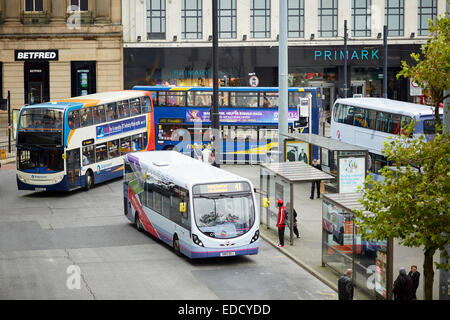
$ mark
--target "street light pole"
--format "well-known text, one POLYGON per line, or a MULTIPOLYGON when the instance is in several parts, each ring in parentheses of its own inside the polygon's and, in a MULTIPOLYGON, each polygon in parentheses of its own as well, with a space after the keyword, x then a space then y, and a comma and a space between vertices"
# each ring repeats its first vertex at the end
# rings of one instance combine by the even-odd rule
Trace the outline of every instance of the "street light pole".
POLYGON ((384 57, 383 74, 383 98, 388 98, 387 91, 387 76, 388 56, 388 48, 387 44, 388 30, 387 25, 384 25, 383 30, 384 35, 383 42, 384 57))
POLYGON ((281 163, 284 159, 284 137, 282 134, 288 134, 288 50, 287 27, 287 0, 280 0, 279 3, 279 71, 279 94, 278 117, 278 129, 279 135, 278 139, 279 161, 281 163))
POLYGON ((348 34, 347 31, 347 20, 344 20, 344 56, 345 54, 344 63, 344 98, 347 98, 348 96, 348 83, 347 79, 348 77, 347 73, 348 65, 348 55, 347 50, 348 52, 347 43, 348 34))
POLYGON ((211 108, 210 112, 211 116, 211 127, 213 134, 212 148, 215 150, 216 165, 219 166, 219 158, 221 154, 219 147, 221 139, 220 130, 220 123, 218 105, 218 52, 217 54, 218 48, 218 0, 212 0, 212 16, 213 50, 213 96, 211 108))

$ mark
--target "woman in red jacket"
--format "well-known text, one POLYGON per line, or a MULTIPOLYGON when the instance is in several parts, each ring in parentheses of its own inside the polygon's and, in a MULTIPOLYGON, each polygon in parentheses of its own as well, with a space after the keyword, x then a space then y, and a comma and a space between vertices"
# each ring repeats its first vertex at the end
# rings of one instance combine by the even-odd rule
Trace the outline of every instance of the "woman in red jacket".
POLYGON ((279 238, 279 243, 276 247, 283 248, 284 246, 284 233, 286 224, 285 223, 286 212, 286 208, 283 204, 283 200, 279 199, 277 202, 278 208, 278 214, 277 223, 279 238))

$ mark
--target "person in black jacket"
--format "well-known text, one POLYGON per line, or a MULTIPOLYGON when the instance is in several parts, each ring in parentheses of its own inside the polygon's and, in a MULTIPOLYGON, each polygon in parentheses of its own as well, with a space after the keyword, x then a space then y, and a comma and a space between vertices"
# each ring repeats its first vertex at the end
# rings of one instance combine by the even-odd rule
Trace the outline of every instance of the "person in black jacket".
MULTIPOLYGON (((311 192, 310 199, 314 199, 314 193, 315 185, 317 188, 317 198, 320 198, 320 180, 316 180, 312 182, 311 188, 311 192)), ((322 170, 320 163, 319 165, 317 159, 314 159, 312 165, 314 167, 317 169, 322 170)))
POLYGON ((400 268, 398 277, 397 278, 394 282, 393 290, 392 291, 394 294, 394 300, 413 300, 413 292, 414 286, 412 281, 409 275, 406 274, 406 272, 405 268, 400 268))
POLYGON ((354 286, 353 287, 352 273, 352 269, 347 269, 345 273, 338 281, 338 299, 341 300, 353 300, 354 286))
POLYGON ((420 274, 417 270, 417 266, 412 264, 411 269, 408 275, 409 275, 413 283, 413 299, 416 300, 417 300, 416 292, 419 285, 420 275, 420 274))

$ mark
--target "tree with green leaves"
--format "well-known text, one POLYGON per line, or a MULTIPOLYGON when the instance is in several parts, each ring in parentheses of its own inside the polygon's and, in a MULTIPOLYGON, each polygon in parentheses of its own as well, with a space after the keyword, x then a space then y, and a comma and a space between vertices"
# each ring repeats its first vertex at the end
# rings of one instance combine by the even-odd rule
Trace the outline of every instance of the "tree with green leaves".
POLYGON ((447 97, 444 97, 444 90, 449 89, 450 85, 450 19, 446 16, 441 16, 429 21, 429 29, 431 36, 421 48, 422 56, 418 53, 412 53, 411 57, 416 64, 410 67, 405 61, 402 61, 402 69, 397 75, 397 79, 400 77, 409 78, 420 86, 425 94, 430 96, 435 107, 435 123, 437 127, 442 123, 439 114, 439 105, 447 97))
MULTIPOLYGON (((423 270, 424 280, 424 298, 431 301, 433 294, 432 290, 434 278, 433 257, 436 251, 445 249, 450 243, 449 239, 450 231, 449 199, 450 191, 450 133, 438 133, 431 139, 426 139, 423 135, 410 138, 416 123, 412 122, 405 128, 407 135, 401 135, 385 142, 382 152, 391 163, 392 167, 385 167, 380 170, 384 181, 375 181, 369 174, 361 188, 363 195, 360 201, 366 210, 373 214, 364 215, 362 210, 356 213, 363 238, 372 241, 378 239, 398 239, 400 244, 409 247, 418 247, 423 248, 424 256, 423 270)), ((450 266, 447 254, 446 263, 440 264, 436 263, 436 268, 449 270, 450 266)))

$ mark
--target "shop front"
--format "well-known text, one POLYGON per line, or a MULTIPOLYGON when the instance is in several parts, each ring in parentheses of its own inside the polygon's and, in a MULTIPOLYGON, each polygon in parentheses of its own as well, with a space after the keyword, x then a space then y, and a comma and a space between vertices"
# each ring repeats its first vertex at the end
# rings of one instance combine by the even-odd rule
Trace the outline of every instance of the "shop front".
MULTIPOLYGON (((357 95, 378 97, 382 97, 383 67, 383 48, 381 42, 380 45, 368 45, 348 46, 348 50, 344 52, 344 46, 289 46, 289 86, 308 86, 321 87, 325 109, 329 108, 337 97, 343 97, 344 79, 344 60, 348 62, 348 78, 349 96, 357 95)), ((212 86, 212 47, 155 48, 141 47, 137 48, 128 46, 124 48, 124 88, 129 89, 137 85, 212 86)), ((278 86, 278 47, 246 46, 239 47, 219 47, 219 76, 221 85, 234 86, 249 86, 255 83, 252 79, 258 78, 257 85, 261 87, 268 86, 278 86)), ((395 76, 400 70, 402 60, 410 61, 410 53, 420 51, 419 45, 390 45, 388 63, 388 98, 408 101, 409 97, 409 82, 402 79, 397 80, 395 76)))

